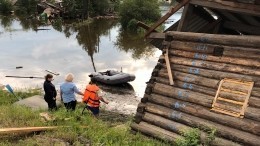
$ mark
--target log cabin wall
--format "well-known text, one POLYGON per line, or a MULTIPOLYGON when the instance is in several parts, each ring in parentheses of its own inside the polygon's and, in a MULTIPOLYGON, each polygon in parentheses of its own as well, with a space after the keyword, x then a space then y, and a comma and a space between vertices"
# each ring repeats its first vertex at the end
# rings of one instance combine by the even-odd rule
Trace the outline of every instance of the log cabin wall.
MULTIPOLYGON (((249 145, 258 146, 260 143, 260 39, 259 35, 260 25, 260 8, 257 0, 223 0, 223 4, 218 0, 191 0, 185 4, 183 14, 180 20, 163 33, 155 32, 151 33, 147 38, 153 40, 150 42, 164 52, 153 71, 151 77, 147 85, 144 96, 138 106, 134 121, 131 125, 132 129, 153 137, 167 140, 173 142, 179 138, 183 138, 181 132, 191 128, 199 128, 201 136, 200 141, 205 144, 208 142, 206 132, 216 128, 216 138, 210 142, 210 145, 226 146, 237 145, 249 145), (243 119, 212 111, 212 104, 219 86, 221 80, 226 78, 254 82, 243 119), (170 85, 169 76, 169 71, 166 64, 164 55, 167 49, 174 85, 170 85), (217 16, 217 19, 211 17, 212 13, 217 16), (248 6, 254 6, 249 10, 248 6), (232 7, 228 5, 233 3, 232 7)), ((238 100, 242 98, 241 96, 233 93, 222 92, 221 96, 238 100)), ((244 90, 242 86, 233 86, 229 83, 222 85, 226 88, 244 90)))
MULTIPOLYGON (((213 128, 217 130, 217 138, 213 141, 213 145, 235 145, 239 144, 248 145, 259 145, 260 141, 259 137, 260 133, 260 60, 260 38, 253 36, 238 36, 220 35, 170 31, 165 33, 165 38, 164 45, 169 45, 169 56, 175 84, 172 86, 169 85, 169 79, 164 59, 160 59, 152 74, 151 79, 148 84, 142 101, 139 105, 136 116, 135 123, 132 124, 132 128, 138 131, 157 137, 160 135, 168 136, 168 140, 173 140, 177 137, 181 137, 179 132, 185 129, 195 127, 201 129, 201 131, 206 131, 213 128), (238 118, 211 111, 212 102, 215 96, 220 81, 225 78, 229 78, 255 82, 249 101, 249 105, 246 109, 244 118, 238 118)), ((229 93, 222 96, 236 96, 229 93)), ((202 132, 202 141, 204 136, 206 132, 202 132)), ((227 88, 234 88, 227 85, 227 88)))

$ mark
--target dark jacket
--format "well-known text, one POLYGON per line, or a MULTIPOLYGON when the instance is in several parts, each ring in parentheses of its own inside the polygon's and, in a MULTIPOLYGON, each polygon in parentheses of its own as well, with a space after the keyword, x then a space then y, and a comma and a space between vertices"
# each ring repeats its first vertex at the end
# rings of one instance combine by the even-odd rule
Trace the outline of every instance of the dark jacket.
POLYGON ((55 87, 51 82, 46 80, 44 83, 44 89, 45 93, 44 98, 46 100, 53 100, 54 96, 56 99, 57 93, 55 87))

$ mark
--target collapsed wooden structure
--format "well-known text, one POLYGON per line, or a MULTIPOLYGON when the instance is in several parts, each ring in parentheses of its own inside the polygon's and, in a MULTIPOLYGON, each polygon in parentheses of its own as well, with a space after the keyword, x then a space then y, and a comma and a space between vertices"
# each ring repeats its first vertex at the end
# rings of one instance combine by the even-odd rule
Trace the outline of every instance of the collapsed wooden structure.
POLYGON ((157 47, 163 51, 163 55, 159 59, 145 90, 145 94, 138 106, 134 121, 131 125, 131 128, 144 134, 174 142, 178 138, 182 138, 181 131, 193 128, 198 128, 201 132, 201 142, 206 144, 208 140, 206 132, 216 128, 216 138, 210 142, 210 145, 252 145, 256 146, 260 144, 260 35, 260 1, 256 0, 182 0, 155 24, 151 27, 143 25, 147 30, 146 38, 151 40, 151 44, 157 47), (184 5, 184 10, 181 19, 165 31, 161 33, 155 30, 160 25, 184 5))

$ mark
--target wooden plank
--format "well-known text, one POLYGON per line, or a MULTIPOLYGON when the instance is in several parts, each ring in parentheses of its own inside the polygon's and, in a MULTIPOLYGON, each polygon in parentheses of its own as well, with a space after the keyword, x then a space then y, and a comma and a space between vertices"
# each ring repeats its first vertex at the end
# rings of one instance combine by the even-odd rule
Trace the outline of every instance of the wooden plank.
POLYGON ((169 78, 170 85, 174 85, 173 78, 175 77, 173 77, 171 68, 169 58, 168 56, 169 52, 168 54, 169 50, 168 52, 169 45, 166 49, 165 58, 166 65, 169 78))
POLYGON ((245 103, 236 101, 223 98, 219 96, 218 99, 219 100, 231 103, 239 105, 245 105, 243 104, 245 103))
POLYGON ((222 88, 219 90, 232 93, 242 95, 249 95, 246 93, 242 92, 229 89, 223 88, 222 88))
POLYGON ((230 111, 222 109, 222 108, 215 107, 211 109, 211 110, 222 113, 222 114, 229 115, 235 117, 240 117, 240 114, 238 113, 233 113, 230 111))
POLYGON ((241 23, 233 22, 229 21, 225 21, 223 25, 223 27, 230 29, 240 31, 238 32, 243 32, 254 35, 260 35, 260 27, 248 25, 241 23))
POLYGON ((56 129, 60 127, 58 126, 48 126, 44 127, 29 127, 13 128, 4 128, 0 129, 0 134, 6 134, 17 133, 21 133, 36 132, 50 130, 56 129))
POLYGON ((218 88, 217 92, 213 101, 212 108, 214 108, 214 104, 215 105, 220 92, 222 84, 223 84, 224 80, 221 80, 218 88))
MULTIPOLYGON (((137 24, 138 27, 141 27, 147 30, 149 30, 149 28, 151 27, 146 24, 140 21, 138 21, 137 24)), ((155 30, 153 30, 153 32, 158 32, 155 30)))
POLYGON ((193 7, 195 6, 188 4, 187 3, 184 7, 184 10, 183 10, 181 18, 178 26, 177 31, 186 31, 188 23, 189 23, 189 19, 193 11, 193 7))
POLYGON ((190 1, 191 0, 182 0, 179 4, 174 7, 171 8, 171 10, 158 20, 156 23, 152 25, 150 29, 146 32, 145 37, 149 36, 151 32, 152 32, 159 26, 164 22, 171 16, 176 12, 190 1))
POLYGON ((245 114, 245 111, 248 105, 248 101, 251 94, 252 89, 253 89, 254 84, 252 81, 251 84, 249 88, 248 94, 246 98, 243 106, 240 114, 243 115, 245 114))
POLYGON ((252 4, 243 4, 235 2, 231 2, 219 0, 200 0, 191 0, 190 3, 192 4, 201 6, 216 9, 226 10, 239 13, 244 13, 257 16, 260 16, 260 7, 256 5, 252 4))

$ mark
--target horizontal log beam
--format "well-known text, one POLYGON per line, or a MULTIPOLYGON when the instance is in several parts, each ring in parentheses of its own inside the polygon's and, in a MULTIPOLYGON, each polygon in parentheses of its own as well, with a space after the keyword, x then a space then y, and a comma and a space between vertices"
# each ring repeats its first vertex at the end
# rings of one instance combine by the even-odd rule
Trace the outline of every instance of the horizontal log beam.
MULTIPOLYGON (((192 127, 187 126, 183 124, 158 116, 154 114, 149 113, 145 113, 144 117, 144 121, 145 121, 148 123, 150 123, 157 126, 173 132, 181 135, 183 131, 188 131, 192 129, 192 127)), ((240 144, 235 143, 231 141, 222 138, 216 137, 214 139, 209 143, 208 141, 208 134, 202 131, 200 131, 200 141, 202 145, 206 145, 208 144, 212 146, 239 146, 240 144)))
POLYGON ((166 33, 166 39, 167 37, 171 37, 175 40, 187 41, 203 43, 211 44, 224 45, 231 46, 250 47, 255 48, 259 48, 260 44, 260 37, 256 36, 249 36, 243 35, 245 36, 233 35, 227 35, 211 34, 199 33, 185 32, 169 31, 167 32, 166 33))
POLYGON ((260 67, 260 57, 258 58, 259 60, 254 59, 250 59, 236 58, 232 57, 216 56, 211 55, 207 54, 200 53, 194 52, 190 52, 179 50, 172 50, 172 48, 169 52, 170 55, 172 55, 180 57, 184 57, 189 58, 202 60, 215 62, 220 63, 227 63, 231 64, 242 65, 252 67, 260 67))
POLYGON ((208 61, 201 60, 188 58, 184 58, 175 56, 176 57, 170 57, 170 62, 174 64, 184 65, 194 67, 209 69, 214 70, 228 72, 238 73, 241 74, 257 76, 260 76, 260 69, 256 68, 249 67, 243 66, 233 65, 225 63, 219 63, 208 61))
POLYGON ((206 130, 217 129, 216 134, 217 132, 217 136, 223 137, 232 140, 236 142, 242 143, 245 145, 249 145, 258 146, 260 142, 259 136, 246 132, 228 127, 229 126, 224 126, 220 124, 203 119, 181 112, 168 108, 158 105, 150 103, 148 103, 146 107, 146 110, 151 113, 162 116, 177 122, 193 127, 206 130))
POLYGON ((171 48, 170 50, 172 49, 176 49, 186 51, 199 53, 208 54, 214 55, 214 50, 223 48, 223 57, 231 57, 242 58, 255 59, 259 59, 260 51, 260 49, 252 48, 237 47, 220 45, 208 44, 200 43, 196 42, 182 41, 176 41, 174 40, 170 42, 163 42, 166 44, 170 44, 171 48))
POLYGON ((137 131, 153 137, 162 139, 173 143, 174 145, 174 140, 183 138, 183 137, 179 135, 174 133, 161 128, 155 126, 145 122, 140 122, 139 124, 133 123, 129 126, 133 129, 137 131))
MULTIPOLYGON (((260 89, 256 87, 260 87, 260 78, 256 76, 252 76, 239 74, 226 72, 205 69, 193 67, 182 65, 175 64, 171 64, 171 68, 175 71, 177 71, 185 73, 202 76, 203 77, 205 77, 218 80, 219 81, 225 78, 237 79, 239 80, 252 81, 254 82, 254 86, 257 86, 253 88, 253 92, 252 95, 257 96, 256 94, 260 97, 260 89), (256 93, 258 91, 259 93, 256 93)), ((160 64, 164 67, 165 69, 164 64, 160 64)), ((184 74, 186 75, 188 74, 184 74)), ((215 88, 215 85, 214 86, 215 88)))

